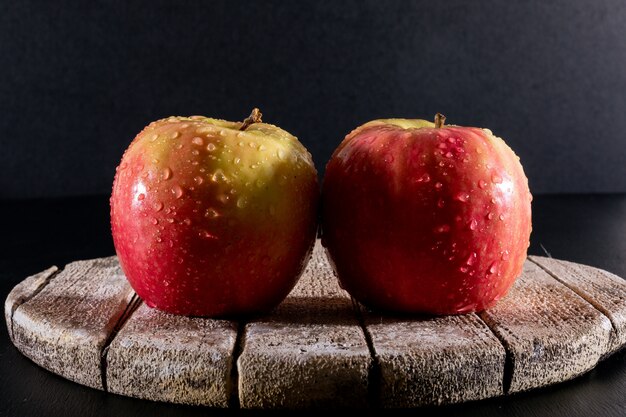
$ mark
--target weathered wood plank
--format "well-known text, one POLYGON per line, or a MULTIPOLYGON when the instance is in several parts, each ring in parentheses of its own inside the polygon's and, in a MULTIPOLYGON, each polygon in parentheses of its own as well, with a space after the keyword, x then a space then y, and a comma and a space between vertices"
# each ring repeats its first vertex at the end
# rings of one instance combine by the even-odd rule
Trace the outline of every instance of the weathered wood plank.
POLYGON ((13 343, 15 343, 13 336, 13 315, 16 309, 43 288, 58 271, 57 266, 52 266, 52 267, 26 278, 14 287, 7 297, 4 307, 5 318, 10 337, 13 343))
POLYGON ((148 307, 143 303, 127 321, 108 348, 106 356, 106 370, 108 391, 138 398, 168 402, 219 407, 227 407, 232 389, 230 380, 233 363, 233 354, 237 333, 237 324, 231 321, 179 316, 168 314, 148 307))
POLYGON ((362 329, 359 325, 350 297, 340 288, 318 241, 312 258, 301 279, 287 299, 271 314, 248 324, 245 329, 244 348, 238 360, 239 384, 239 400, 242 408, 366 407, 367 403, 368 372, 372 361, 362 329))
POLYGON ((510 377, 510 393, 522 391, 570 379, 592 369, 608 348, 611 329, 609 319, 564 285, 556 280, 532 262, 526 261, 522 275, 517 280, 509 294, 494 307, 480 315, 504 343, 512 362, 512 373, 510 377))
POLYGON ((611 353, 626 344, 626 280, 608 272, 594 267, 544 257, 532 256, 531 260, 554 276, 582 297, 610 319, 613 326, 610 346, 607 353, 611 353))
POLYGON ((242 338, 243 349, 236 366, 233 362, 237 349, 237 326, 234 322, 171 315, 141 306, 132 314, 133 294, 114 257, 72 263, 59 273, 54 267, 31 277, 16 286, 5 301, 5 316, 14 345, 38 364, 76 382, 102 389, 103 376, 111 392, 152 400, 226 407, 238 389, 240 405, 245 408, 361 407, 377 403, 385 407, 409 407, 467 401, 521 391, 566 380, 591 369, 605 355, 626 344, 626 285, 621 278, 597 269, 563 261, 533 257, 507 297, 484 313, 442 317, 391 317, 361 310, 365 334, 349 296, 341 290, 318 243, 304 276, 287 299, 275 311, 248 324, 242 338), (238 371, 238 388, 230 378, 238 371), (376 360, 371 357, 368 341, 376 360))
POLYGON ((503 394, 502 385, 505 361, 505 351, 502 345, 489 329, 476 314, 441 317, 392 317, 364 311, 366 327, 371 337, 381 375, 379 401, 381 407, 411 407, 455 403, 491 397, 503 394))
POLYGON ((105 258, 71 263, 33 297, 26 302, 17 307, 13 315, 13 329, 14 343, 21 352, 38 364, 49 370, 72 380, 91 387, 102 389, 100 359, 101 351, 110 333, 134 294, 122 272, 115 257, 105 258))

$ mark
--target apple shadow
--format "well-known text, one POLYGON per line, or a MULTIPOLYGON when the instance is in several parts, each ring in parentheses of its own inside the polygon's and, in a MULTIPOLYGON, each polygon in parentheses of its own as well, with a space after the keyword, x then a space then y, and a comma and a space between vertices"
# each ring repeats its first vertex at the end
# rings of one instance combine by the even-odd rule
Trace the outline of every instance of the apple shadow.
POLYGON ((248 321, 261 322, 269 322, 286 326, 293 325, 328 325, 347 326, 359 324, 359 316, 350 299, 337 297, 309 296, 292 296, 283 301, 282 303, 269 313, 250 317, 248 321))

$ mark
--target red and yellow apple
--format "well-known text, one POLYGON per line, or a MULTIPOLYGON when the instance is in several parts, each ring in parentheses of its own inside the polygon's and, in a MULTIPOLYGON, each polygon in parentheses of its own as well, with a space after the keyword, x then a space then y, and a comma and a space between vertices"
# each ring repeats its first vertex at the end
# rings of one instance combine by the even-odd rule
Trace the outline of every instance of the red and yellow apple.
POLYGON ((343 287, 356 299, 371 308, 411 313, 452 314, 479 311, 490 307, 505 295, 523 268, 531 231, 531 197, 526 176, 517 156, 504 141, 486 129, 443 125, 443 116, 437 115, 435 124, 424 120, 393 119, 377 120, 362 125, 349 134, 335 151, 327 165, 322 190, 322 221, 323 243, 343 287))
POLYGON ((310 154, 294 136, 276 126, 262 122, 257 109, 245 122, 233 122, 198 116, 169 118, 153 122, 137 135, 124 154, 115 177, 111 199, 111 223, 114 242, 121 266, 134 290, 150 306, 171 313, 204 316, 235 315, 266 311, 279 303, 294 286, 310 254, 316 231, 316 214, 319 191, 316 171, 310 154))

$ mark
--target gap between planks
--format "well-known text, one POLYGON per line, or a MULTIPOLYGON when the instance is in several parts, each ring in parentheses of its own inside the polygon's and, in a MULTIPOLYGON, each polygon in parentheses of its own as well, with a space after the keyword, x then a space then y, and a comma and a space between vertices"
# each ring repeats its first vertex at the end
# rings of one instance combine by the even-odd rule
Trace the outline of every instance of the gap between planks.
POLYGON ((39 273, 40 274, 44 274, 49 273, 44 279, 32 292, 24 296, 18 301, 12 307, 10 315, 10 335, 12 340, 14 340, 14 315, 18 308, 29 301, 42 291, 63 269, 53 266, 46 270, 39 273))
POLYGON ((143 302, 135 292, 111 331, 101 349, 100 354, 100 369, 103 391, 108 392, 107 372, 108 364, 107 357, 110 345, 132 315, 143 302))
POLYGON ((502 382, 503 395, 508 395, 509 393, 513 378, 515 365, 514 356, 508 343, 499 332, 486 321, 483 316, 484 312, 480 312, 476 314, 480 321, 484 323, 487 328, 489 329, 502 346, 505 352, 505 359, 503 371, 502 382))
POLYGON ((358 301, 351 297, 352 304, 354 313, 363 333, 371 359, 371 365, 368 374, 368 399, 370 407, 375 408, 380 408, 381 387, 382 377, 381 367, 378 356, 375 349, 372 336, 365 323, 365 319, 362 313, 362 307, 358 301))
POLYGON ((229 379, 230 387, 230 393, 228 407, 233 409, 237 409, 241 408, 239 394, 239 371, 238 360, 245 347, 245 341, 247 321, 238 321, 237 328, 237 333, 234 346, 231 360, 232 362, 230 380, 229 379))

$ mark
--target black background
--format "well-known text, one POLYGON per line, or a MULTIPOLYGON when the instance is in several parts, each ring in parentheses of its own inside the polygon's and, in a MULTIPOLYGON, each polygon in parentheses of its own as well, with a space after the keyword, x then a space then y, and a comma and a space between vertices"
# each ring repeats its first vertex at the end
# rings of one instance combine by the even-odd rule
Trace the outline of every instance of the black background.
POLYGON ((88 2, 25 0, 0 4, 0 199, 108 193, 120 155, 138 131, 152 120, 170 115, 200 114, 233 120, 243 119, 253 106, 260 106, 267 120, 296 134, 312 153, 320 173, 336 144, 354 127, 374 118, 391 117, 431 118, 437 110, 447 115, 450 123, 488 127, 506 140, 522 159, 534 193, 593 192, 626 192, 626 3, 621 0, 495 1, 244 1, 130 1, 88 2))

